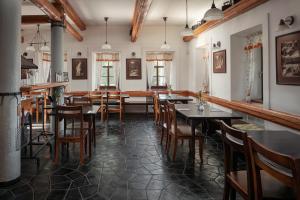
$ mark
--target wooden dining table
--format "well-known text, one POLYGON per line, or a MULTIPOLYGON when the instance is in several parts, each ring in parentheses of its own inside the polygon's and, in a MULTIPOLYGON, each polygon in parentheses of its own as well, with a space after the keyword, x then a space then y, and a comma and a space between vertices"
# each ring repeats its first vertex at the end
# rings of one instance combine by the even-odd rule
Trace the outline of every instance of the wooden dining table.
POLYGON ((183 96, 175 94, 159 94, 158 99, 160 103, 164 103, 164 102, 168 101, 176 103, 180 102, 184 104, 186 104, 191 101, 193 101, 193 98, 185 96, 183 96))
POLYGON ((248 136, 263 146, 275 152, 289 156, 295 159, 300 159, 300 145, 299 143, 300 139, 300 135, 289 131, 282 130, 280 131, 265 130, 263 131, 249 131, 247 132, 248 136))
POLYGON ((222 120, 229 125, 231 125, 231 120, 234 119, 242 119, 242 116, 236 114, 223 111, 218 108, 217 108, 212 104, 208 104, 205 106, 203 111, 200 111, 197 104, 176 104, 175 107, 177 113, 178 113, 186 119, 187 119, 190 124, 191 128, 192 137, 191 144, 191 148, 190 152, 193 159, 195 156, 195 135, 197 126, 201 123, 203 127, 205 121, 209 119, 212 120, 222 120))

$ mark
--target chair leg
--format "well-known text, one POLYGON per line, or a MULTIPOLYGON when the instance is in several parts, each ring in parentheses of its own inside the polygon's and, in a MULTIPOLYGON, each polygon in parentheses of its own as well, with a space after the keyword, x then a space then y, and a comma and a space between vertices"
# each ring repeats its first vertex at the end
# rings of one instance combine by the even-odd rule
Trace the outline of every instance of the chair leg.
POLYGON ((225 183, 224 187, 223 200, 229 200, 230 188, 230 187, 229 183, 225 180, 224 185, 225 183))
POLYGON ((162 146, 164 135, 164 128, 162 126, 161 133, 161 144, 162 146))
POLYGON ((184 141, 182 138, 181 143, 182 146, 184 142, 184 141))
POLYGON ((173 153, 173 160, 174 162, 176 158, 177 146, 178 140, 175 136, 174 138, 174 142, 173 153))
POLYGON ((55 149, 55 154, 54 163, 57 164, 58 164, 59 154, 59 143, 56 142, 55 149))
POLYGON ((199 152, 201 163, 203 163, 203 151, 204 137, 201 137, 199 140, 199 152))
POLYGON ((83 165, 84 163, 84 141, 80 141, 80 165, 83 165))

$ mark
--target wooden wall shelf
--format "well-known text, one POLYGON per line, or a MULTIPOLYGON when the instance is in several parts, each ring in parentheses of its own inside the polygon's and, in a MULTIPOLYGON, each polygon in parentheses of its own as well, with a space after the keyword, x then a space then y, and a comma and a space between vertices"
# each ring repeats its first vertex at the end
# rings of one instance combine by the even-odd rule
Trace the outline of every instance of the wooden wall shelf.
POLYGON ((64 87, 68 85, 70 83, 68 82, 58 82, 56 83, 47 83, 34 85, 30 85, 22 86, 20 89, 21 92, 28 92, 36 90, 48 89, 58 87, 64 87))
MULTIPOLYGON (((258 118, 272 122, 293 129, 300 131, 300 116, 294 115, 287 113, 282 112, 268 109, 265 109, 256 105, 251 104, 243 102, 235 101, 231 101, 216 97, 207 95, 208 94, 203 94, 204 98, 209 102, 214 103, 227 108, 247 114, 254 116, 258 118)), ((192 92, 190 96, 196 96, 196 94, 192 92)))
POLYGON ((226 10, 224 12, 224 18, 220 20, 210 21, 203 24, 193 31, 194 35, 195 36, 183 37, 183 41, 185 42, 189 42, 190 41, 195 37, 206 31, 211 29, 221 24, 250 10, 268 1, 269 0, 241 0, 241 1, 236 4, 235 4, 226 10))

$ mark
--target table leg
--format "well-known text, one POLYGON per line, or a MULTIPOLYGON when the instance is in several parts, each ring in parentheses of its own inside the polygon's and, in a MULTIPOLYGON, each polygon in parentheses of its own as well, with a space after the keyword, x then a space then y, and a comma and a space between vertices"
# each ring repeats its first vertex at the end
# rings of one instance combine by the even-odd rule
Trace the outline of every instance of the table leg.
POLYGON ((92 119, 90 119, 89 122, 89 157, 91 157, 91 150, 92 136, 93 134, 91 128, 92 130, 92 119))
POLYGON ((192 136, 191 145, 191 149, 190 150, 193 161, 195 158, 195 134, 196 124, 194 120, 191 120, 191 130, 192 136))
POLYGON ((94 115, 92 116, 93 120, 93 135, 94 139, 93 137, 94 141, 93 139, 94 143, 94 149, 96 146, 96 115, 94 115))

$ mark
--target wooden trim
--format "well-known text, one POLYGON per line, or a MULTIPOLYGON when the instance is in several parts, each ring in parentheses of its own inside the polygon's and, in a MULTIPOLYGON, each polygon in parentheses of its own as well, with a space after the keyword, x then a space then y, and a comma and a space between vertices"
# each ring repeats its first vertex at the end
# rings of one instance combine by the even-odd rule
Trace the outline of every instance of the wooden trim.
MULTIPOLYGON (((62 21, 63 15, 63 14, 62 10, 55 7, 56 5, 51 3, 47 0, 31 0, 31 2, 32 2, 44 12, 51 20, 56 21, 62 21)), ((65 23, 67 31, 74 37, 79 41, 82 41, 83 39, 83 38, 80 34, 70 23, 65 20, 65 23)))
POLYGON ((51 88, 60 87, 64 87, 68 85, 70 83, 66 82, 58 82, 56 83, 47 83, 35 85, 22 86, 20 89, 21 92, 29 92, 35 90, 47 89, 51 88))
POLYGON ((131 27, 131 40, 132 42, 136 42, 138 35, 141 30, 144 20, 146 17, 151 6, 152 2, 152 0, 136 0, 134 12, 131 27))
POLYGON ((41 24, 50 23, 50 19, 49 16, 45 15, 25 15, 23 16, 22 17, 22 25, 37 24, 41 24))
MULTIPOLYGON (((210 96, 207 94, 203 94, 203 98, 209 102, 214 103, 227 108, 247 114, 254 116, 258 118, 272 122, 293 129, 300 131, 300 116, 294 115, 287 113, 263 108, 255 105, 243 102, 233 101, 226 100, 218 97, 210 96)), ((197 94, 193 92, 189 92, 189 96, 197 97, 197 94)))
POLYGON ((241 0, 241 1, 236 4, 235 4, 226 10, 224 12, 224 18, 220 20, 210 21, 207 22, 195 29, 193 33, 195 35, 192 37, 185 37, 182 39, 186 42, 187 42, 191 41, 194 38, 202 33, 211 29, 230 20, 264 3, 270 0, 241 0))
POLYGON ((70 4, 68 1, 69 0, 55 0, 60 3, 64 9, 64 10, 70 19, 75 23, 78 28, 82 31, 86 30, 86 26, 84 22, 81 19, 74 9, 70 4))

